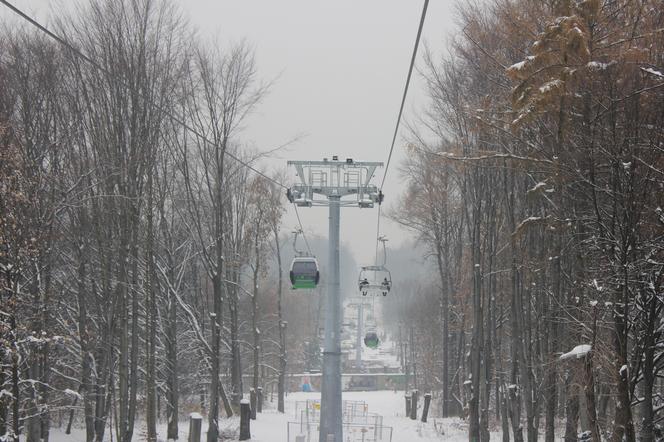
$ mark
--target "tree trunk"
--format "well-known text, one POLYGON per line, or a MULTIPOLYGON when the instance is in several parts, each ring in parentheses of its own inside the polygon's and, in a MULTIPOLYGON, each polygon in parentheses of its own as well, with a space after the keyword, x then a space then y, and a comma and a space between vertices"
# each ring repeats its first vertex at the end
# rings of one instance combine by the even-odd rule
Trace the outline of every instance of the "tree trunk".
POLYGON ((564 440, 566 442, 577 442, 577 433, 579 414, 579 405, 578 388, 575 377, 574 371, 569 369, 566 378, 566 424, 564 440))
POLYGON ((509 415, 515 442, 523 442, 523 435, 520 417, 521 413, 520 406, 521 408, 521 400, 517 384, 512 384, 507 388, 507 392, 509 400, 509 415))
POLYGON ((157 309, 155 297, 155 292, 156 276, 154 266, 154 233, 153 210, 153 169, 152 165, 148 168, 147 191, 147 204, 146 211, 147 219, 146 258, 147 266, 146 285, 145 289, 146 293, 146 313, 147 329, 146 348, 147 356, 146 379, 146 388, 147 392, 146 411, 147 440, 150 442, 156 442, 157 438, 156 428, 157 422, 157 400, 156 396, 157 392, 156 381, 156 329, 157 309))
POLYGON ((128 433, 129 373, 129 317, 128 313, 129 309, 127 288, 128 282, 126 275, 127 247, 126 243, 120 246, 119 263, 119 273, 118 277, 119 283, 117 287, 119 297, 121 301, 119 322, 120 332, 119 367, 118 379, 119 383, 119 418, 117 423, 118 435, 117 433, 118 442, 128 442, 125 438, 128 433))
MULTIPOLYGON (((258 327, 258 280, 260 269, 260 263, 259 232, 260 220, 254 220, 257 224, 256 228, 256 232, 254 240, 254 247, 255 261, 253 275, 252 311, 252 325, 253 347, 253 389, 257 393, 260 382, 260 331, 258 327)), ((251 413, 255 413, 254 409, 251 413)))
MULTIPOLYGON (((487 312, 484 323, 481 364, 483 364, 480 395, 481 405, 480 417, 481 439, 484 442, 488 442, 490 438, 489 426, 492 371, 493 353, 493 336, 495 329, 495 305, 492 300, 495 295, 495 277, 493 273, 493 266, 497 239, 496 236, 496 223, 491 221, 497 218, 490 191, 487 197, 486 210, 488 232, 487 233, 487 249, 486 269, 483 273, 488 274, 487 283, 487 289, 482 291, 481 300, 481 308, 483 312, 487 312)), ((486 280, 481 274, 482 269, 480 266, 480 281, 486 280)), ((495 408, 499 408, 497 402, 495 408)))
POLYGON ((593 370, 593 365, 592 361, 594 350, 593 350, 588 354, 586 355, 583 361, 583 369, 585 380, 583 389, 584 388, 585 399, 590 431, 592 432, 592 442, 601 442, 601 435, 597 419, 596 403, 595 396, 595 384, 593 370))
POLYGON ((219 412, 220 378, 220 344, 221 336, 220 323, 221 315, 218 313, 221 308, 221 280, 222 276, 219 268, 217 268, 213 281, 213 313, 210 314, 211 331, 212 335, 211 340, 212 353, 211 358, 210 385, 210 389, 207 442, 216 442, 219 436, 219 424, 218 426, 219 412))
MULTIPOLYGON (((11 366, 12 379, 13 417, 13 437, 16 442, 19 442, 20 428, 20 411, 19 406, 20 402, 19 387, 19 357, 18 352, 14 351, 11 358, 12 363, 11 366)), ((10 321, 11 331, 11 344, 12 348, 16 348, 17 333, 16 312, 12 312, 10 321)), ((12 292, 15 297, 17 292, 12 292)))
POLYGON ((139 218, 138 207, 133 208, 134 215, 133 222, 134 229, 133 229, 131 253, 132 267, 131 272, 132 275, 131 286, 137 288, 131 293, 132 304, 131 339, 130 368, 128 415, 128 423, 123 441, 128 442, 132 440, 134 432, 138 397, 138 364, 140 343, 139 342, 139 318, 140 312, 138 282, 138 265, 139 261, 138 250, 138 228, 139 218))
POLYGON ((476 199, 475 204, 471 238, 472 242, 473 288, 472 297, 473 301, 473 328, 470 353, 471 379, 471 394, 469 402, 469 442, 479 442, 481 438, 480 416, 481 372, 481 363, 483 356, 483 331, 484 325, 483 321, 482 302, 481 260, 480 245, 480 226, 481 222, 480 213, 480 202, 476 199))
POLYGON ((654 435, 654 421, 655 417, 653 399, 653 393, 656 377, 654 360, 655 354, 655 325, 658 320, 657 297, 655 293, 650 296, 646 293, 643 294, 643 298, 647 299, 648 313, 646 320, 646 326, 644 332, 645 341, 644 346, 643 375, 643 401, 641 404, 642 424, 640 442, 652 442, 655 440, 654 435))
MULTIPOLYGON (((78 300, 78 327, 81 352, 81 379, 80 383, 81 387, 80 393, 83 399, 83 406, 86 435, 86 442, 92 442, 94 439, 94 422, 93 399, 93 388, 91 376, 92 372, 91 366, 88 327, 87 305, 85 281, 86 279, 86 261, 84 244, 79 244, 78 248, 79 252, 78 281, 77 280, 78 288, 77 292, 78 300)), ((87 221, 85 213, 81 213, 80 217, 83 229, 87 221)))
MULTIPOLYGON (((179 431, 178 427, 179 391, 177 353, 177 305, 176 294, 172 290, 168 290, 168 301, 167 305, 168 325, 166 331, 166 349, 167 357, 166 361, 167 377, 167 394, 166 413, 168 425, 167 432, 167 440, 177 440, 179 431)), ((173 282, 173 265, 171 256, 169 252, 169 280, 173 282)))
MULTIPOLYGON (((231 355, 232 359, 231 374, 231 378, 233 386, 232 402, 235 407, 238 408, 243 394, 241 357, 239 337, 239 316, 238 308, 239 304, 238 291, 236 287, 230 288, 231 296, 229 304, 231 324, 230 323, 231 343, 231 355)), ((234 282, 237 282, 237 271, 234 271, 232 277, 234 282)))
MULTIPOLYGON (((28 395, 27 405, 25 410, 28 417, 25 419, 24 428, 27 442, 41 442, 41 427, 39 418, 38 395, 35 383, 30 388, 28 395)), ((39 375, 38 369, 39 365, 33 359, 31 367, 26 372, 28 379, 37 379, 39 375)))
POLYGON ((614 316, 613 320, 614 324, 613 338, 615 355, 615 361, 614 368, 617 381, 617 388, 616 407, 612 440, 614 442, 635 442, 635 435, 631 409, 628 366, 627 365, 627 328, 626 321, 628 297, 627 285, 626 264, 625 267, 625 280, 621 291, 616 293, 616 298, 614 304, 614 316))
MULTIPOLYGON (((27 357, 28 363, 25 372, 26 378, 31 381, 28 384, 27 394, 26 417, 24 423, 24 428, 27 442, 41 442, 41 426, 40 421, 38 380, 42 377, 40 371, 41 365, 40 361, 41 347, 42 343, 38 341, 28 344, 27 357)), ((39 312, 42 308, 39 290, 38 278, 34 278, 33 282, 28 284, 33 306, 32 332, 33 336, 42 337, 42 332, 41 322, 39 319, 39 312)))
POLYGON ((500 397, 500 401, 499 405, 501 409, 500 417, 501 421, 502 435, 502 442, 510 442, 510 434, 508 405, 508 401, 505 386, 502 380, 502 375, 499 383, 501 391, 500 397))
POLYGON ((278 232, 278 228, 274 225, 273 232, 275 241, 278 269, 277 306, 278 312, 279 334, 279 344, 280 348, 279 363, 278 386, 278 399, 277 408, 279 413, 284 413, 285 407, 285 378, 287 365, 286 336, 287 324, 283 319, 283 301, 282 297, 283 291, 283 275, 282 260, 280 250, 280 245, 278 232))
MULTIPOLYGON (((510 380, 511 384, 508 389, 510 408, 510 420, 512 424, 512 429, 515 442, 523 442, 523 433, 521 422, 520 395, 518 397, 519 368, 523 366, 521 362, 522 344, 523 346, 521 321, 519 319, 522 313, 519 300, 520 294, 520 276, 518 268, 518 252, 516 240, 514 235, 510 235, 511 270, 510 274, 511 290, 510 314, 511 322, 511 373, 510 380)), ((510 232, 516 232, 515 209, 515 200, 514 193, 508 190, 515 187, 514 172, 512 171, 506 172, 503 180, 506 194, 508 196, 508 209, 507 213, 510 232)), ((522 371, 521 376, 527 376, 522 371)))
POLYGON ((562 255, 561 233, 554 233, 555 249, 553 253, 554 258, 553 279, 553 302, 547 302, 548 308, 547 335, 547 353, 546 357, 549 363, 546 368, 544 392, 546 405, 545 438, 545 442, 554 442, 555 438, 555 418, 557 406, 557 387, 556 383, 557 371, 558 329, 558 310, 557 305, 563 302, 562 287, 562 269, 561 265, 562 255))

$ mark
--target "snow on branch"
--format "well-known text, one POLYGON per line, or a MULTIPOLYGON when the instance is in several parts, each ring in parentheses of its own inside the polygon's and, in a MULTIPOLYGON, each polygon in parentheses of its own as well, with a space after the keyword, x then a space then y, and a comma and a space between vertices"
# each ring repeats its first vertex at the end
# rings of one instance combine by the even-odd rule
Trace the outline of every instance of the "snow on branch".
POLYGON ((520 78, 523 74, 523 72, 533 64, 535 60, 535 56, 528 56, 523 60, 512 65, 507 68, 506 71, 507 75, 514 79, 520 78))
POLYGON ((559 358, 562 361, 572 359, 579 359, 584 357, 590 353, 592 349, 592 346, 588 344, 583 344, 575 347, 569 352, 561 355, 559 358))
POLYGON ((67 388, 63 391, 66 395, 74 397, 79 400, 83 400, 83 399, 82 395, 75 391, 67 388))
POLYGON ((484 155, 470 157, 462 156, 456 156, 452 153, 446 152, 426 152, 446 159, 458 161, 480 161, 500 159, 539 163, 553 165, 552 160, 521 156, 507 153, 495 153, 484 155))
POLYGON ((550 217, 538 217, 532 216, 527 218, 522 221, 517 225, 515 230, 512 234, 512 236, 517 237, 527 228, 534 225, 538 225, 547 223, 550 217))
POLYGON ((664 74, 661 72, 651 68, 641 68, 641 70, 645 72, 656 76, 660 78, 664 79, 664 74))

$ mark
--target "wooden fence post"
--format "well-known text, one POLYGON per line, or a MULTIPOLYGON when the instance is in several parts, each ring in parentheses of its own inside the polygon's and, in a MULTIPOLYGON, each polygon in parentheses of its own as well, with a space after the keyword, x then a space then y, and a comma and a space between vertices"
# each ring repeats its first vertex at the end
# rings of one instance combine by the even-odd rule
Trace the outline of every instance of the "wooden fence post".
POLYGON ((423 422, 427 422, 428 413, 432 396, 431 395, 430 393, 426 393, 424 396, 424 403, 422 415, 421 420, 423 422))
POLYGON ((257 411, 258 413, 262 413, 263 403, 263 389, 262 387, 258 387, 257 390, 257 411))
POLYGON ((405 399, 406 413, 406 417, 409 417, 411 413, 411 395, 407 394, 404 395, 405 399))
POLYGON ((245 399, 242 399, 240 405, 240 434, 239 439, 240 441, 247 440, 251 439, 250 430, 251 410, 251 406, 249 401, 245 399))
POLYGON ((252 420, 256 420, 257 400, 256 391, 252 388, 250 390, 250 416, 252 420))
POLYGON ((410 417, 412 420, 416 420, 417 418, 418 392, 418 390, 413 390, 411 393, 411 398, 410 417))
POLYGON ((188 442, 200 442, 201 438, 202 416, 198 413, 190 413, 189 431, 188 442))

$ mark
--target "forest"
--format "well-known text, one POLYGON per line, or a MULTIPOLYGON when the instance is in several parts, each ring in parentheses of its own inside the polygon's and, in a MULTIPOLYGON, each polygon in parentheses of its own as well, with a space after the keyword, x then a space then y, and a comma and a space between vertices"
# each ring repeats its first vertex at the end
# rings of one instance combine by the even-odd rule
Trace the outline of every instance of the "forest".
POLYGON ((277 181, 253 166, 261 157, 243 146, 239 132, 267 89, 257 78, 252 50, 243 42, 223 51, 199 38, 171 2, 129 1, 95 1, 59 18, 55 28, 69 43, 64 47, 37 30, 21 27, 3 29, 0 71, 0 184, 0 270, 2 278, 0 434, 9 441, 23 433, 29 441, 47 440, 56 415, 71 427, 75 412, 83 417, 87 441, 112 437, 125 441, 136 439, 156 440, 156 419, 162 415, 168 422, 168 439, 178 439, 178 413, 195 403, 209 415, 208 440, 217 440, 219 415, 232 416, 242 396, 244 373, 255 388, 265 374, 277 384, 279 407, 283 407, 287 322, 282 306, 282 260, 284 240, 281 223, 286 194, 277 181), (147 422, 147 435, 134 434, 138 415, 147 422), (278 271, 267 272, 267 261, 278 261, 278 271))
POLYGON ((410 156, 401 169, 408 186, 391 217, 416 233, 435 264, 436 277, 427 283, 407 281, 403 284, 415 288, 412 298, 396 300, 389 313, 414 325, 416 337, 415 361, 420 383, 440 392, 443 413, 468 416, 470 441, 488 440, 491 421, 501 423, 503 441, 576 440, 581 419, 592 441, 661 441, 664 397, 662 316, 664 285, 664 9, 660 1, 518 1, 490 0, 460 7, 459 30, 445 54, 427 53, 421 70, 427 81, 430 103, 410 132, 408 147, 410 156))
MULTIPOLYGON (((320 369, 321 290, 296 294, 289 289, 288 268, 293 254, 291 226, 283 223, 287 202, 284 170, 263 168, 265 154, 244 142, 243 129, 272 85, 261 80, 250 43, 212 44, 189 23, 179 7, 167 0, 92 0, 60 14, 51 25, 52 35, 30 25, 0 28, 0 440, 48 441, 53 428, 83 426, 86 440, 156 441, 158 422, 166 422, 169 441, 183 437, 182 419, 194 410, 205 414, 207 442, 226 438, 221 421, 235 415, 249 387, 274 392, 277 410, 283 413, 289 374, 320 369)), ((499 428, 503 441, 664 441, 664 7, 660 0, 487 0, 458 3, 457 28, 443 54, 426 49, 417 69, 426 82, 428 103, 401 137, 409 157, 399 166, 403 191, 385 213, 414 237, 418 245, 389 252, 408 271, 394 272, 394 293, 384 301, 383 320, 394 342, 410 333, 409 350, 399 356, 404 370, 434 396, 434 412, 442 417, 461 416, 467 423, 470 442, 491 440, 490 430, 499 428), (423 264, 412 266, 413 253, 423 264)), ((326 238, 309 237, 319 256, 326 256, 326 238)), ((342 249, 342 267, 357 272, 351 253, 342 249)))

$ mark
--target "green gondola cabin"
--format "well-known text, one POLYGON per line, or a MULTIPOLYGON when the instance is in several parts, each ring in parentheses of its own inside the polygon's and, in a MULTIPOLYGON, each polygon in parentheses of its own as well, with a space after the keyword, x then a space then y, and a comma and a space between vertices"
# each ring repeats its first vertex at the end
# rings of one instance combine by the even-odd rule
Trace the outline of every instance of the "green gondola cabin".
POLYGON ((379 343, 379 339, 376 333, 377 332, 369 332, 365 335, 364 340, 364 342, 367 347, 372 349, 376 349, 378 347, 379 343))
POLYGON ((293 289, 314 289, 319 284, 320 274, 317 260, 312 257, 295 257, 291 265, 290 278, 293 289))

